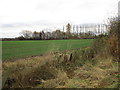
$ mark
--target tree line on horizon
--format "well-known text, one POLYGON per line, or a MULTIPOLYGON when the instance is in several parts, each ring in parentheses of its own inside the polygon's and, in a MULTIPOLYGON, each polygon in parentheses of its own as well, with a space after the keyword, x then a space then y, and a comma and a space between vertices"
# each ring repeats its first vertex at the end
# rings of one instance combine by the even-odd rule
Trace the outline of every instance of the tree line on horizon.
MULTIPOLYGON (((41 31, 39 32, 35 31, 33 32, 29 30, 22 30, 24 31, 20 32, 20 36, 15 38, 5 38, 1 39, 4 41, 5 40, 56 40, 71 39, 93 39, 99 36, 100 35, 97 35, 93 32, 92 31, 84 32, 78 32, 80 33, 76 32, 71 32, 72 26, 72 25, 68 23, 66 26, 66 32, 63 31, 65 30, 62 30, 58 29, 51 32, 47 32, 41 31)), ((108 35, 106 34, 99 34, 102 35, 108 35)))
POLYGON ((91 31, 84 33, 72 33, 71 30, 71 25, 68 23, 66 26, 66 30, 67 28, 66 32, 63 31, 59 29, 55 30, 56 31, 49 32, 39 31, 41 32, 34 31, 34 32, 27 30, 25 30, 21 32, 19 37, 17 38, 20 40, 57 40, 61 39, 59 40, 66 39, 81 39, 85 38, 83 39, 87 38, 86 39, 90 38, 94 38, 97 36, 92 32, 91 31))

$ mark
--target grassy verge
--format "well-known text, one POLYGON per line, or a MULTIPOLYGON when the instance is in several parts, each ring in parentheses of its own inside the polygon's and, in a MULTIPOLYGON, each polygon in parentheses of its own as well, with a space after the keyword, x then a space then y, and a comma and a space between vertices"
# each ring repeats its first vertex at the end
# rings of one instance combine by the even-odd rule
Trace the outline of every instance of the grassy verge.
POLYGON ((93 56, 92 51, 90 47, 86 48, 62 52, 59 52, 55 53, 47 54, 44 56, 29 58, 28 59, 11 62, 4 62, 3 65, 3 87, 10 87, 14 88, 18 87, 23 88, 48 88, 117 88, 118 86, 118 63, 114 61, 112 57, 103 57, 101 60, 101 58, 97 56, 93 56))

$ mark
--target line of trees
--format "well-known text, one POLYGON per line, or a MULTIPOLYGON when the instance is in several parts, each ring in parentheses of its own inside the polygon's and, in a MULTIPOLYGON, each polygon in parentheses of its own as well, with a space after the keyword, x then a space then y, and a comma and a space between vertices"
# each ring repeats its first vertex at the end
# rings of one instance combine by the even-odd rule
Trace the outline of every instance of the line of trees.
POLYGON ((93 34, 95 33, 90 32, 90 31, 86 33, 81 33, 77 34, 79 33, 74 33, 62 32, 61 30, 57 30, 52 32, 43 32, 45 31, 39 32, 35 31, 33 32, 26 30, 25 30, 20 33, 20 37, 17 38, 20 40, 52 40, 67 39, 78 39, 82 38, 80 39, 87 38, 93 38, 97 37, 93 34))
POLYGON ((25 39, 30 40, 45 40, 58 39, 67 39, 64 32, 63 32, 59 30, 58 30, 51 32, 45 32, 43 31, 39 32, 35 31, 33 32, 26 30, 23 31, 19 34, 22 36, 18 37, 18 39, 23 40, 25 39))
MULTIPOLYGON (((12 40, 52 40, 67 39, 93 39, 100 35, 105 34, 103 35, 107 35, 107 31, 106 33, 102 33, 97 34, 96 32, 88 30, 87 29, 86 31, 87 27, 80 27, 76 26, 76 30, 74 25, 73 27, 72 25, 68 23, 66 26, 66 31, 64 26, 63 29, 64 30, 61 30, 59 29, 52 32, 47 32, 41 31, 39 32, 35 31, 33 32, 29 30, 25 30, 21 32, 20 31, 20 36, 16 38, 3 38, 0 40, 4 41, 7 40, 5 41, 12 40), (83 31, 80 30, 82 29, 83 31), (79 31, 78 29, 79 27, 79 31)), ((101 28, 98 28, 98 31, 100 31, 99 29, 101 28)), ((104 31, 102 28, 101 31, 102 32, 102 29, 104 31)))
POLYGON ((17 38, 20 40, 53 40, 56 39, 54 40, 59 39, 78 39, 83 38, 81 39, 86 38, 94 38, 97 36, 92 32, 90 31, 85 33, 84 31, 84 33, 80 32, 81 33, 75 32, 77 33, 71 33, 71 26, 69 23, 66 25, 67 31, 65 32, 61 30, 56 30, 52 32, 46 32, 42 31, 38 32, 36 31, 32 32, 28 30, 25 30, 20 33, 20 37, 17 38))

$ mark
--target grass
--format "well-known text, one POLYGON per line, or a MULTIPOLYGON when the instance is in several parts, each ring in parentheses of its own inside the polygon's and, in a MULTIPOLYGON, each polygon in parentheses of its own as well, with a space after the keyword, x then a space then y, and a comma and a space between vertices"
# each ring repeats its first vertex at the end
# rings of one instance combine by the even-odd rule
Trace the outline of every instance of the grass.
POLYGON ((29 41, 3 41, 2 44, 2 60, 5 61, 18 59, 27 57, 31 56, 35 56, 43 54, 50 52, 57 51, 62 51, 72 49, 81 48, 86 47, 92 45, 93 39, 83 39, 79 40, 43 40, 37 41, 39 40, 29 41))
MULTIPOLYGON (((56 60, 56 58, 58 54, 51 53, 49 54, 45 54, 44 56, 30 57, 32 58, 23 59, 12 62, 3 62, 2 67, 3 65, 3 75, 2 79, 3 83, 3 87, 22 88, 118 88, 118 77, 119 79, 118 70, 118 63, 113 61, 113 59, 112 57, 102 58, 102 59, 98 57, 97 58, 93 58, 98 62, 93 63, 88 60, 88 63, 87 61, 81 66, 76 65, 76 63, 80 64, 83 60, 82 58, 76 59, 79 62, 64 62, 64 59, 61 63, 56 60), (57 67, 60 66, 62 67, 57 67), (10 84, 8 83, 11 82, 10 84)), ((69 51, 66 51, 66 53, 64 51, 63 54, 70 53, 69 52, 69 51)), ((76 54, 80 56, 82 55, 78 52, 75 52, 79 54, 76 54)), ((81 49, 77 49, 80 50, 81 52, 81 49)), ((64 56, 65 55, 61 56, 64 57, 64 56)))

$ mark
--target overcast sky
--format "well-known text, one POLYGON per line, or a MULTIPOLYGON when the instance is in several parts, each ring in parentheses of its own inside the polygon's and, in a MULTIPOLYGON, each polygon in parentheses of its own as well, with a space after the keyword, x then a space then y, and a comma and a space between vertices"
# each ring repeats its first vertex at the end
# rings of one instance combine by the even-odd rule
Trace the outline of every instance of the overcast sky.
POLYGON ((113 16, 117 13, 117 5, 119 0, 0 0, 0 38, 3 37, 15 37, 19 36, 19 32, 20 32, 23 30, 39 31, 43 30, 54 29, 61 29, 64 24, 65 26, 68 22, 72 24, 76 24, 95 23, 103 23, 108 17, 113 16))

